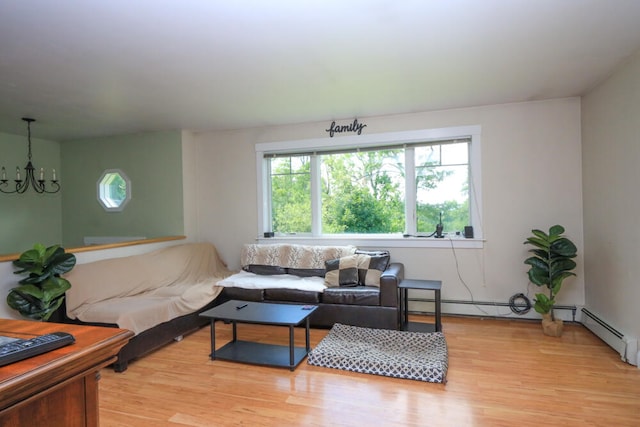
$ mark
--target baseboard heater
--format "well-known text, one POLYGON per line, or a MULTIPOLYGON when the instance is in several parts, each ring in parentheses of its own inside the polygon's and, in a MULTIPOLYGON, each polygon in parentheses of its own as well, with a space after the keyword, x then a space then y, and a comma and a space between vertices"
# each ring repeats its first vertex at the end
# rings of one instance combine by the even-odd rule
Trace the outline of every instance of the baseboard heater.
POLYGON ((594 313, 585 308, 582 308, 582 324, 607 344, 619 353, 622 360, 633 365, 638 365, 638 342, 637 338, 628 337, 610 325, 594 313))
MULTIPOLYGON (((626 336, 621 332, 609 324, 594 313, 585 308, 581 308, 582 317, 579 321, 588 329, 613 349, 620 354, 622 360, 627 363, 640 367, 640 353, 638 343, 638 338, 626 336)), ((449 300, 442 299, 440 304, 452 304, 471 305, 488 306, 511 307, 512 304, 504 302, 475 301, 461 300, 449 300)), ((554 310, 571 310, 574 323, 578 307, 569 305, 565 306, 559 305, 555 305, 554 310)), ((432 298, 409 298, 409 302, 424 302, 433 303, 436 301, 432 298)), ((410 313, 417 314, 434 314, 430 312, 410 311, 410 313)), ((518 308, 525 308, 526 306, 522 304, 513 304, 518 308)))
MULTIPOLYGON (((441 304, 479 305, 480 306, 513 307, 520 309, 525 309, 527 306, 521 303, 517 303, 513 304, 506 302, 477 301, 461 300, 441 299, 441 304)), ((576 305, 555 305, 554 310, 570 310, 572 313, 572 321, 575 321, 577 309, 576 305)), ((408 302, 426 302, 435 303, 435 298, 409 298, 408 302)), ((532 306, 530 310, 533 310, 532 306)))

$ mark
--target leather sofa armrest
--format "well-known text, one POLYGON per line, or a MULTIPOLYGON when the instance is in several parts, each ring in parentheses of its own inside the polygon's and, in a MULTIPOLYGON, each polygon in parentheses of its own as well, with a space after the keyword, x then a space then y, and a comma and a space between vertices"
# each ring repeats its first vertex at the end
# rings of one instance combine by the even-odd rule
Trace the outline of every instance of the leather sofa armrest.
POLYGON ((380 305, 388 307, 398 307, 398 285, 404 277, 404 265, 401 263, 390 263, 386 270, 382 273, 380 281, 380 305))

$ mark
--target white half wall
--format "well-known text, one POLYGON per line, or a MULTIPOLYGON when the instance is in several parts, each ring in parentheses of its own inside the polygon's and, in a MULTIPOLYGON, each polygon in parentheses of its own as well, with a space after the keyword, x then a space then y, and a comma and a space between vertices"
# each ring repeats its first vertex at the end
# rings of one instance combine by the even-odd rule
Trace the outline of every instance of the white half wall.
MULTIPOLYGON (((184 240, 170 241, 136 245, 118 248, 88 251, 75 254, 76 258, 77 264, 82 264, 109 258, 115 258, 145 253, 164 247, 185 243, 185 239, 184 240)), ((0 262, 0 294, 2 297, 0 304, 0 318, 21 319, 19 313, 11 309, 6 303, 6 296, 10 289, 18 285, 18 281, 25 276, 13 274, 14 270, 12 262, 0 262)))

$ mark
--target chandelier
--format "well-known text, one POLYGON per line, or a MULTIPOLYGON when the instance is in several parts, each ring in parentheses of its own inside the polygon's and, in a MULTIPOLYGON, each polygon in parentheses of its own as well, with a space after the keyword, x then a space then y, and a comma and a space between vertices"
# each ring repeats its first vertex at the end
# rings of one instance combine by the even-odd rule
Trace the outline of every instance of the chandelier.
POLYGON ((28 118, 21 118, 27 123, 28 133, 28 162, 24 170, 24 180, 20 171, 19 167, 16 167, 15 190, 8 191, 9 187, 5 166, 0 169, 0 192, 7 193, 17 193, 21 194, 26 192, 30 188, 39 193, 57 193, 61 188, 56 177, 56 172, 53 168, 51 177, 49 189, 46 188, 46 182, 44 178, 44 168, 40 168, 38 178, 36 180, 35 169, 32 163, 31 136, 31 124, 36 119, 28 118))

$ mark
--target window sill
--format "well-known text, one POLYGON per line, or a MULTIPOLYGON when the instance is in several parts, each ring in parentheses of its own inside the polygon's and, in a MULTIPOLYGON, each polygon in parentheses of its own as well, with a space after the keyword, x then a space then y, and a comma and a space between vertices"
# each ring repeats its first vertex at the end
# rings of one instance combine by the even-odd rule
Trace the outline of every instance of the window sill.
POLYGON ((289 235, 285 236, 277 236, 269 238, 259 237, 255 240, 260 243, 289 243, 323 245, 354 245, 360 247, 397 248, 438 248, 483 249, 485 239, 476 238, 452 237, 439 238, 429 237, 400 237, 393 235, 389 236, 371 235, 359 235, 355 236, 343 235, 314 237, 309 235, 289 235))

